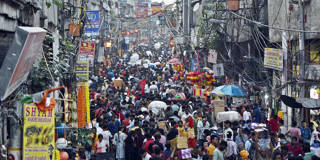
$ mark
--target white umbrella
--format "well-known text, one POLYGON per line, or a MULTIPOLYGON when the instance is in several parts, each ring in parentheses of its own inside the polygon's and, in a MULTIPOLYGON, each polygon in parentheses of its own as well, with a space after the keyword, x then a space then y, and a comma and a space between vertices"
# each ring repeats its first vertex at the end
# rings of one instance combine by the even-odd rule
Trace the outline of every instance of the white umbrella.
POLYGON ((165 110, 167 108, 167 104, 165 102, 161 101, 153 101, 149 104, 148 109, 151 110, 154 114, 159 115, 159 114, 162 109, 165 110))

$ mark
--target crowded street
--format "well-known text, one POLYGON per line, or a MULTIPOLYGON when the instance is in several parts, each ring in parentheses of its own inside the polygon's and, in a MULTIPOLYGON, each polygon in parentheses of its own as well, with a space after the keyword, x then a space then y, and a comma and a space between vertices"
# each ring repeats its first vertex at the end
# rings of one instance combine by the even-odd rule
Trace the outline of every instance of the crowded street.
POLYGON ((316 16, 320 9, 320 1, 309 0, 145 0, 3 0, 0 3, 0 160, 320 160, 320 67, 319 48, 320 22, 316 16))

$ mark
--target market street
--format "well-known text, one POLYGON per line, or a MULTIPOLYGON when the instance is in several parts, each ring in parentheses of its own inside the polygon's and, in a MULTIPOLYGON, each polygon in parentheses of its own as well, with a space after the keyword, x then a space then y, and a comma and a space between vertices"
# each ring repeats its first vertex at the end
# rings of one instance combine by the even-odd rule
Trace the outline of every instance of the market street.
POLYGON ((320 160, 320 118, 320 66, 319 49, 320 22, 317 16, 320 9, 320 1, 310 0, 139 0, 1 0, 0 8, 0 160, 211 160, 320 160))

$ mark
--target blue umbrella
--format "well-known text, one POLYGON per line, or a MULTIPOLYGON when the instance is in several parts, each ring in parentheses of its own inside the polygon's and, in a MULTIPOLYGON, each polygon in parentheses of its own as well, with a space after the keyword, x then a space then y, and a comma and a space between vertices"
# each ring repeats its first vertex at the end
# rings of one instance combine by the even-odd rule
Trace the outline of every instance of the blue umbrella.
POLYGON ((109 72, 107 73, 110 78, 114 78, 114 73, 113 72, 109 72))
POLYGON ((243 89, 235 85, 224 85, 220 86, 214 89, 211 93, 212 94, 227 96, 236 97, 242 97, 247 95, 243 90, 243 89))

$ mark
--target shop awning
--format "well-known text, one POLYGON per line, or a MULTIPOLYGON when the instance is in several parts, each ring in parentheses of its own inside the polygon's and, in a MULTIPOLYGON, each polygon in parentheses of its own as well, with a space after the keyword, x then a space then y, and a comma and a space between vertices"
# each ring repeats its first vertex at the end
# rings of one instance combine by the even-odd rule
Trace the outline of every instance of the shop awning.
POLYGON ((283 95, 281 95, 280 98, 281 101, 286 105, 292 108, 302 108, 311 109, 313 110, 320 109, 320 99, 303 98, 295 98, 283 95))

